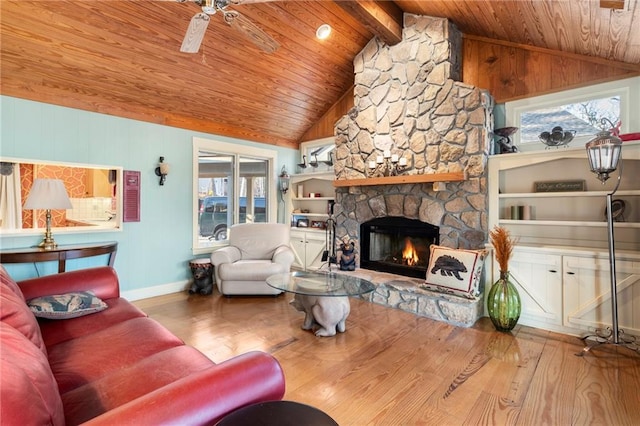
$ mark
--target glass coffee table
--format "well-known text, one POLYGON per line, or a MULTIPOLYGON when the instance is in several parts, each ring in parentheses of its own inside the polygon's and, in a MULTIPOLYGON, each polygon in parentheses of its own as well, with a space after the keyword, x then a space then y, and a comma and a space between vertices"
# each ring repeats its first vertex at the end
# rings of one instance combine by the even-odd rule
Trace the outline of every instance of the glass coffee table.
POLYGON ((305 313, 302 329, 310 330, 317 326, 316 336, 333 336, 338 332, 344 332, 346 328, 346 319, 350 312, 349 296, 361 295, 375 290, 375 285, 367 280, 346 274, 311 272, 294 272, 269 276, 266 281, 269 286, 287 292, 295 294, 294 299, 290 302, 294 308, 305 313))

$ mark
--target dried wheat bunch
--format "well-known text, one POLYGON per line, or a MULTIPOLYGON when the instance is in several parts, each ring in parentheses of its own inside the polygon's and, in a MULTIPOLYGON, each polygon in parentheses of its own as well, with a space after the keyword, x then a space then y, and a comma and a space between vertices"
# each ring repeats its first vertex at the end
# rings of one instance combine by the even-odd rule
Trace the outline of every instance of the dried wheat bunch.
POLYGON ((501 272, 508 272, 508 264, 512 255, 513 249, 518 240, 513 238, 512 238, 508 230, 499 226, 495 226, 489 235, 491 244, 494 248, 496 261, 498 262, 501 272))

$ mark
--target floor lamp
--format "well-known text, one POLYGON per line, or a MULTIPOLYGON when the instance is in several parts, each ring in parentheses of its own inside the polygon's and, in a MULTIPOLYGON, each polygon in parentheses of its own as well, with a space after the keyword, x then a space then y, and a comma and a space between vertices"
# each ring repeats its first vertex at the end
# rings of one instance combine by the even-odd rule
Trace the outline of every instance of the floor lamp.
MULTIPOLYGON (((594 347, 603 344, 611 344, 624 346, 635 351, 640 351, 635 337, 631 335, 625 335, 624 331, 619 329, 618 318, 616 271, 612 203, 612 198, 620 184, 622 173, 622 163, 621 159, 622 141, 608 131, 599 132, 598 136, 586 144, 587 154, 591 171, 596 174, 598 179, 604 184, 618 167, 618 163, 620 164, 617 181, 614 188, 606 197, 606 211, 608 238, 612 319, 612 326, 604 329, 596 329, 594 334, 587 335, 583 339, 584 343, 589 339, 594 339, 593 343, 586 345, 578 355, 582 356, 594 347)), ((606 125, 604 118, 602 125, 606 125)))

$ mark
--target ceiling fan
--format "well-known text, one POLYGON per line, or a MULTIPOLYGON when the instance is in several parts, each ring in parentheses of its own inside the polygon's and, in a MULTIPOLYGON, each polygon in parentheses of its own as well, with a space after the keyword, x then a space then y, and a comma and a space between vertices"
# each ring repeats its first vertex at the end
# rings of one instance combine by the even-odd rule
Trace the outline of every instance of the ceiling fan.
MULTIPOLYGON (((271 37, 250 20, 235 10, 228 9, 229 5, 239 5, 243 0, 192 0, 201 7, 202 11, 193 16, 191 20, 180 49, 181 52, 190 53, 197 53, 200 47, 210 20, 210 16, 220 12, 223 16, 224 21, 247 37, 262 50, 268 53, 272 53, 279 48, 279 44, 271 37)), ((181 3, 188 0, 176 0, 181 3)))

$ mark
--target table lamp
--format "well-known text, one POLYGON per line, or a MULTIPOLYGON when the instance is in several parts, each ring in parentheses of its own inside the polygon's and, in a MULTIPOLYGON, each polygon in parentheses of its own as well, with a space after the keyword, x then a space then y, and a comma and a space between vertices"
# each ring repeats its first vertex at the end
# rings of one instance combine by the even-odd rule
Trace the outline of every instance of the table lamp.
POLYGON ((635 337, 631 335, 627 335, 619 329, 615 256, 615 248, 612 203, 612 197, 619 187, 622 173, 621 151, 622 147, 621 139, 613 135, 608 131, 599 132, 597 137, 586 144, 587 154, 591 171, 596 174, 598 179, 604 184, 618 167, 620 161, 617 182, 613 190, 606 195, 606 208, 610 273, 610 283, 612 318, 612 327, 602 330, 596 330, 595 334, 586 336, 582 339, 595 338, 595 343, 586 347, 577 355, 582 355, 598 345, 607 343, 624 346, 635 351, 640 351, 640 348, 636 342, 635 337))
POLYGON ((71 209, 72 205, 67 194, 64 184, 60 179, 35 179, 23 208, 26 209, 46 209, 46 231, 43 241, 38 245, 45 250, 53 250, 57 245, 52 236, 51 229, 51 209, 71 209))

